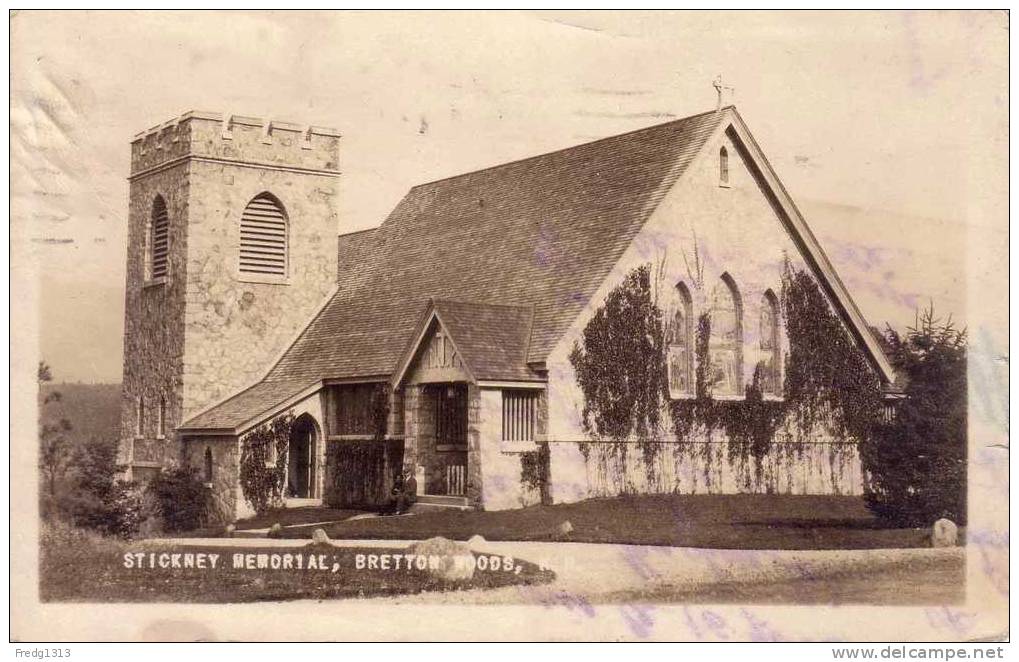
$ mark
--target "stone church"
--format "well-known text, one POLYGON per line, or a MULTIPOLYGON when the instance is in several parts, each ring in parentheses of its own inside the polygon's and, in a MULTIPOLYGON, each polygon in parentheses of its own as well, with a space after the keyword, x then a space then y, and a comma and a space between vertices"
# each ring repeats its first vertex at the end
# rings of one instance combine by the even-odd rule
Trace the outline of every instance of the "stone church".
POLYGON ((706 451, 664 463, 652 480, 639 468, 639 454, 602 453, 583 416, 584 397, 569 356, 605 299, 635 267, 652 263, 660 306, 673 324, 667 339, 667 400, 691 399, 698 370, 692 319, 711 317, 710 359, 715 399, 739 401, 760 375, 765 399, 780 401, 789 343, 780 299, 783 270, 790 262, 809 273, 878 382, 890 391, 895 375, 851 296, 735 108, 730 106, 640 130, 414 187, 376 229, 337 235, 345 223, 339 214, 341 135, 333 129, 194 111, 136 136, 131 149, 121 453, 129 477, 142 482, 163 468, 183 464, 196 467, 210 494, 214 520, 231 521, 251 511, 239 476, 250 433, 285 415, 290 423, 285 451, 263 462, 283 469, 279 497, 299 503, 370 506, 385 498, 396 472, 416 475, 421 502, 464 508, 504 509, 632 492, 755 492, 860 494, 864 482, 855 440, 837 440, 822 429, 805 437, 778 430, 762 471, 745 481, 730 454, 709 452, 727 440, 711 432, 698 441, 706 451))

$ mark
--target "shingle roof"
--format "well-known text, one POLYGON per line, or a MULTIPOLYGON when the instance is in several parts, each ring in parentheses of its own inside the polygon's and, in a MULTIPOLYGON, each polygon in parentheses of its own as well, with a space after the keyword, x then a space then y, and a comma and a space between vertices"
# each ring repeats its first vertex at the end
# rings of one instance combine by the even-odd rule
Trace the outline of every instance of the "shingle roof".
MULTIPOLYGON (((310 383, 323 378, 353 378, 392 375, 417 325, 422 307, 429 298, 461 303, 450 306, 451 325, 460 325, 460 337, 468 338, 473 324, 487 325, 484 333, 493 332, 498 323, 488 320, 495 304, 509 304, 533 310, 526 360, 511 371, 501 358, 491 358, 493 374, 525 370, 527 362, 542 362, 608 274, 666 192, 682 174, 726 114, 714 111, 412 188, 377 230, 339 240, 340 276, 337 292, 264 379, 268 382, 310 383), (345 272, 344 263, 359 263, 360 269, 345 272)), ((494 336, 478 339, 478 348, 491 346, 494 336)))
POLYGON ((469 303, 446 300, 435 300, 434 309, 439 319, 452 339, 468 369, 476 380, 504 381, 535 380, 538 375, 527 366, 528 347, 533 317, 533 307, 469 303))
POLYGON ((371 252, 372 240, 378 228, 372 228, 338 236, 337 255, 337 282, 342 282, 346 279, 356 278, 358 274, 365 274, 364 261, 371 259, 371 252))
POLYGON ((200 430, 231 429, 280 404, 309 387, 314 381, 290 381, 260 382, 210 409, 195 416, 181 426, 180 430, 200 430))
POLYGON ((340 290, 272 370, 268 380, 326 377, 354 377, 392 373, 427 297, 470 302, 534 306, 534 320, 528 361, 542 361, 603 280, 664 194, 678 178, 717 125, 722 114, 711 112, 532 158, 415 187, 371 236, 371 258, 353 282, 341 282, 340 290))

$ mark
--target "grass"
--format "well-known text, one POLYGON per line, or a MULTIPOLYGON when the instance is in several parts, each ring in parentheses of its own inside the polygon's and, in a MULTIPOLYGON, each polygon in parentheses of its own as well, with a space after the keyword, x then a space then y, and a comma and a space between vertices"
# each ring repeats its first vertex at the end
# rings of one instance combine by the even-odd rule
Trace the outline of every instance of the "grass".
MULTIPOLYGON (((421 539, 438 536, 462 540, 478 533, 489 540, 594 542, 730 549, 860 549, 929 547, 927 530, 889 527, 869 513, 861 497, 778 495, 646 495, 609 498, 504 511, 426 511, 412 517, 363 519, 322 526, 332 539, 421 539), (560 523, 570 521, 574 531, 566 536, 559 533, 560 523)), ((284 538, 308 538, 314 526, 285 529, 284 538)))
POLYGON ((175 545, 136 544, 105 538, 64 525, 45 525, 41 539, 40 568, 40 599, 45 602, 172 602, 225 603, 303 599, 356 598, 409 594, 427 591, 449 591, 551 582, 556 575, 524 560, 515 560, 516 571, 477 571, 469 581, 446 581, 417 568, 396 570, 358 569, 355 564, 357 554, 405 553, 405 549, 383 548, 334 547, 330 545, 310 545, 295 548, 223 547, 175 545), (311 555, 324 555, 326 570, 243 569, 233 567, 232 559, 234 554, 301 554, 306 567, 311 555), (219 554, 217 568, 211 569, 150 567, 150 554, 198 552, 219 554), (125 553, 143 552, 144 567, 125 568, 125 553))
POLYGON ((248 518, 240 520, 235 524, 236 530, 245 530, 269 528, 276 523, 286 526, 343 520, 366 511, 350 509, 340 509, 325 507, 300 507, 298 508, 285 508, 271 509, 261 514, 248 518))

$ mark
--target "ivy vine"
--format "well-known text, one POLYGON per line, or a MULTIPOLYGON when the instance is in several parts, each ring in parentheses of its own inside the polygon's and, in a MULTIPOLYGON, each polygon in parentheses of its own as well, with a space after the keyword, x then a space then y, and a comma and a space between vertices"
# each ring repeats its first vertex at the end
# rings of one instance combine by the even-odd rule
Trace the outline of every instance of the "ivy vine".
POLYGON ((402 469, 403 459, 402 444, 386 442, 390 404, 388 384, 380 383, 371 389, 366 405, 366 415, 361 418, 368 427, 362 432, 371 435, 371 439, 329 442, 326 451, 326 471, 325 501, 335 507, 345 507, 353 505, 381 506, 388 498, 391 485, 392 473, 402 469))
MULTIPOLYGON (((695 397, 669 401, 662 311, 652 297, 650 264, 636 268, 608 297, 585 328, 582 342, 576 343, 569 357, 584 396, 583 426, 592 439, 614 441, 613 455, 625 462, 625 440, 636 438, 643 451, 649 485, 654 477, 654 458, 660 447, 652 438, 662 419, 661 413, 668 408, 677 444, 673 447, 676 456, 700 452, 707 468, 711 466, 712 443, 695 443, 695 433, 724 432, 730 462, 742 467, 746 487, 750 487, 750 462, 758 480, 778 430, 789 420, 803 439, 823 425, 837 442, 859 441, 871 434, 881 407, 880 382, 859 347, 831 306, 814 277, 785 260, 782 278, 782 309, 789 344, 782 399, 765 399, 761 383, 763 366, 758 364, 741 400, 715 400, 712 393, 710 352, 711 320, 708 312, 698 316, 695 343, 695 397)), ((589 443, 578 444, 586 462, 590 455, 589 443)), ((706 468, 703 479, 709 488, 713 477, 706 468)))
POLYGON ((782 288, 782 303, 786 317, 786 328, 790 349, 786 364, 784 391, 788 410, 794 415, 802 434, 806 434, 819 423, 828 423, 836 439, 841 441, 866 439, 871 435, 881 410, 881 392, 879 379, 839 318, 831 309, 817 282, 806 271, 793 268, 787 259, 784 270, 782 288))
POLYGON ((655 457, 660 448, 655 439, 660 427, 667 385, 662 314, 652 294, 650 265, 643 265, 630 272, 621 284, 612 290, 583 331, 583 341, 575 343, 569 357, 584 396, 582 423, 585 430, 592 438, 612 443, 611 451, 621 462, 625 462, 628 443, 635 439, 641 450, 649 479, 653 477, 655 457))
MULTIPOLYGON (((723 430, 728 441, 727 449, 729 462, 738 461, 739 466, 745 469, 751 459, 754 463, 755 474, 759 478, 762 471, 762 462, 769 452, 774 435, 784 417, 785 403, 764 399, 761 384, 762 365, 756 366, 751 384, 746 387, 744 400, 716 400, 712 398, 711 367, 709 344, 711 329, 710 315, 706 313, 699 316, 695 342, 696 369, 695 374, 695 398, 674 400, 670 404, 670 411, 676 437, 679 442, 689 442, 692 431, 699 426, 709 434, 716 429, 723 430)), ((705 455, 711 451, 707 444, 700 444, 705 455)), ((749 472, 744 470, 745 475, 749 480, 749 472)), ((677 448, 678 453, 687 449, 677 448)))
POLYGON ((521 468, 521 483, 524 488, 539 493, 542 505, 551 503, 549 488, 550 458, 550 448, 548 442, 540 442, 536 451, 523 452, 520 456, 521 468))
POLYGON ((281 507, 284 501, 283 492, 286 483, 289 442, 295 417, 291 411, 255 428, 241 438, 240 482, 244 498, 256 512, 261 513, 271 507, 281 507))

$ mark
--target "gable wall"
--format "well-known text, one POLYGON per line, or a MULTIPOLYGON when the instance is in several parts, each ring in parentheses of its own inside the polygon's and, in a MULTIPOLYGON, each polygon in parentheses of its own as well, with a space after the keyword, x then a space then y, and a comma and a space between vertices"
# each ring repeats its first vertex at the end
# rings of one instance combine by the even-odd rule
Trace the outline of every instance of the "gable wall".
MULTIPOLYGON (((622 486, 595 486, 592 472, 596 450, 588 463, 581 457, 574 442, 586 439, 581 423, 584 398, 567 357, 596 309, 632 269, 651 262, 653 272, 661 268, 663 276, 652 284, 659 290, 659 306, 665 311, 664 295, 681 280, 687 285, 693 298, 693 321, 709 309, 711 290, 727 272, 739 288, 742 307, 743 345, 743 386, 751 383, 758 358, 759 318, 764 293, 769 289, 781 298, 782 276, 786 255, 796 269, 807 266, 792 238, 728 135, 719 130, 654 212, 615 268, 549 357, 549 438, 552 442, 553 499, 569 501, 612 492, 622 486), (729 187, 719 187, 718 154, 724 144, 729 154, 729 187), (691 272, 695 270, 694 248, 696 244, 703 271, 703 285, 698 287, 691 272)), ((858 458, 853 448, 849 459, 839 457, 838 462, 847 467, 844 476, 831 473, 790 486, 790 491, 856 493, 860 488, 858 458)), ((722 479, 715 481, 716 491, 741 491, 735 468, 711 467, 722 479)), ((784 324, 780 322, 780 366, 789 350, 784 324)), ((674 440, 670 421, 666 420, 660 437, 666 441, 674 440)), ((820 430, 811 440, 826 441, 825 432, 820 430)), ((639 465, 640 452, 634 449, 629 455, 639 465)), ((704 468, 688 469, 678 471, 702 474, 704 468)), ((726 443, 716 435, 709 440, 726 443)), ((785 478, 775 479, 786 486, 785 478)), ((717 456, 726 457, 724 449, 717 456)))
MULTIPOLYGON (((764 194, 760 189, 728 136, 719 133, 712 138, 684 176, 665 197, 581 315, 551 354, 548 362, 552 415, 549 437, 563 439, 582 438, 580 413, 583 400, 568 358, 575 341, 582 337, 582 330, 613 288, 620 284, 631 270, 643 264, 651 263, 656 270, 662 264, 663 276, 657 283, 659 290, 659 306, 665 309, 665 298, 678 281, 685 282, 692 296, 694 319, 708 310, 711 290, 727 272, 739 288, 743 311, 743 382, 750 383, 757 360, 758 322, 763 295, 769 288, 780 298, 783 267, 787 255, 795 267, 806 267, 792 239, 764 194), (718 151, 724 144, 729 152, 730 188, 721 188, 718 182, 718 151), (694 249, 695 243, 703 269, 703 287, 697 287, 690 273, 695 269, 694 249)), ((782 357, 788 352, 787 340, 780 324, 780 345, 782 357)))

